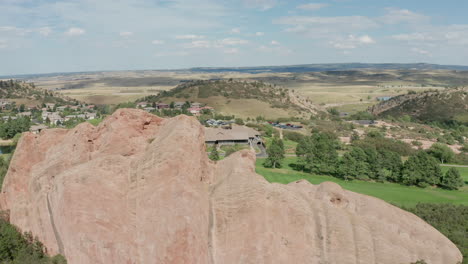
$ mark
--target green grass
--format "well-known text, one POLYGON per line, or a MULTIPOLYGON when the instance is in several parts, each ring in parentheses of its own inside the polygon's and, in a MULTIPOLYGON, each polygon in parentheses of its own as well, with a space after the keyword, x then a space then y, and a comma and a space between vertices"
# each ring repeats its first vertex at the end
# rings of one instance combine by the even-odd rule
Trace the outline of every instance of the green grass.
POLYGON ((468 205, 468 190, 458 191, 451 191, 434 188, 428 188, 424 189, 416 187, 405 186, 392 183, 382 183, 359 181, 346 181, 329 176, 314 175, 293 170, 289 165, 295 162, 296 157, 287 157, 283 163, 283 168, 279 169, 269 169, 262 167, 263 159, 258 159, 256 165, 256 172, 265 177, 269 182, 273 182, 285 184, 299 180, 304 179, 314 184, 319 184, 326 181, 334 182, 346 189, 351 191, 376 197, 398 206, 414 207, 418 203, 447 203, 468 205))

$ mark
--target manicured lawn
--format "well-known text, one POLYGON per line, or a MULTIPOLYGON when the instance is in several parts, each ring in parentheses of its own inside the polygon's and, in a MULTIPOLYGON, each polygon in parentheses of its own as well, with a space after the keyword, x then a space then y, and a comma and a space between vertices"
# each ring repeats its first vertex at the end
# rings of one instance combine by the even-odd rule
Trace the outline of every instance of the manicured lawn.
POLYGON ((395 205, 402 206, 412 207, 419 203, 447 203, 468 205, 468 190, 458 191, 451 191, 434 188, 428 188, 424 189, 416 187, 412 187, 391 183, 382 183, 358 181, 346 181, 329 176, 322 176, 299 172, 292 169, 288 164, 295 163, 296 157, 287 157, 283 164, 283 168, 279 169, 267 169, 262 166, 263 159, 258 159, 256 165, 256 171, 270 182, 282 183, 285 184, 302 179, 307 180, 313 184, 319 184, 326 181, 334 182, 340 185, 345 189, 359 193, 377 197, 395 205))

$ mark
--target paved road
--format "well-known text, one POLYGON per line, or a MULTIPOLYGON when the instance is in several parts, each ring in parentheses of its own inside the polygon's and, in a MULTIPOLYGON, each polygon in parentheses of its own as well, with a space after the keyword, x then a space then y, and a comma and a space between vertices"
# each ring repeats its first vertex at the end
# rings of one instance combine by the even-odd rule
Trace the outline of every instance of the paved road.
POLYGON ((267 158, 268 156, 266 152, 266 150, 264 146, 262 145, 257 145, 258 149, 259 148, 261 152, 257 154, 256 155, 257 158, 267 158))

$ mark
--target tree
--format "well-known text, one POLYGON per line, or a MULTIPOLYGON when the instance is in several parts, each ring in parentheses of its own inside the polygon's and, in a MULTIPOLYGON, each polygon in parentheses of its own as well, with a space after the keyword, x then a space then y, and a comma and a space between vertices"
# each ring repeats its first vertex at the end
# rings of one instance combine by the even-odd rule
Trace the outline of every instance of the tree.
POLYGON ((242 118, 236 118, 235 121, 236 124, 239 125, 244 125, 244 122, 242 118))
POLYGON ((372 173, 371 168, 367 160, 368 158, 365 151, 362 148, 355 147, 349 152, 344 154, 341 160, 339 168, 339 175, 346 180, 351 179, 359 179, 364 180, 370 178, 372 173))
POLYGON ((216 161, 220 160, 220 158, 217 148, 216 144, 215 146, 214 144, 213 149, 210 153, 209 158, 214 161, 216 161))
POLYGON ((442 174, 439 164, 436 159, 431 156, 427 153, 423 151, 419 151, 418 153, 412 156, 405 162, 400 179, 400 182, 406 185, 416 185, 420 187, 426 187, 429 185, 435 185, 439 184, 442 174))
POLYGON ((438 160, 442 163, 454 161, 453 160, 455 156, 455 153, 446 145, 438 143, 434 143, 428 151, 429 154, 438 160))
POLYGON ((335 135, 330 133, 318 132, 309 137, 304 137, 298 144, 296 148, 296 154, 298 157, 298 164, 299 168, 315 173, 333 175, 337 172, 336 167, 338 164, 338 155, 337 150, 339 143, 335 135))
POLYGON ((464 185, 464 181, 459 172, 456 168, 450 168, 441 180, 441 184, 440 185, 444 188, 452 190, 456 190, 464 185))
POLYGON ((285 153, 283 141, 281 139, 274 137, 273 139, 267 148, 267 152, 268 156, 264 163, 264 166, 270 168, 280 168, 281 166, 281 162, 283 161, 285 153))

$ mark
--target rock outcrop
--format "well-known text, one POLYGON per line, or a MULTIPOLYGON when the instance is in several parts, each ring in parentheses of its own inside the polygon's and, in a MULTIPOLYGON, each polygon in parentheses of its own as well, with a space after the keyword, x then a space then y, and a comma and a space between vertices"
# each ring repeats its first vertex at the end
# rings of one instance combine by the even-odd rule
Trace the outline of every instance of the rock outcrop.
POLYGON ((22 137, 15 153, 0 196, 1 208, 10 212, 10 221, 24 231, 30 231, 43 242, 51 254, 62 253, 70 264, 129 263, 198 263, 207 264, 224 263, 292 263, 383 264, 408 263, 423 259, 428 263, 455 264, 463 258, 458 249, 438 231, 417 217, 375 198, 346 191, 334 183, 325 183, 316 186, 302 180, 288 185, 271 184, 255 173, 255 154, 248 151, 239 152, 224 160, 216 163, 209 160, 205 152, 203 128, 196 119, 185 116, 163 119, 139 110, 124 109, 116 112, 97 127, 84 123, 71 130, 57 129, 43 131, 38 135, 27 133, 22 137))

